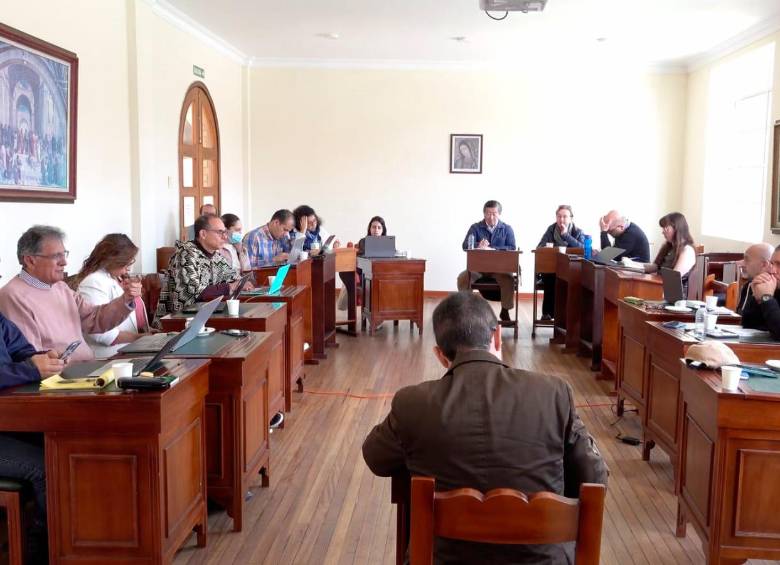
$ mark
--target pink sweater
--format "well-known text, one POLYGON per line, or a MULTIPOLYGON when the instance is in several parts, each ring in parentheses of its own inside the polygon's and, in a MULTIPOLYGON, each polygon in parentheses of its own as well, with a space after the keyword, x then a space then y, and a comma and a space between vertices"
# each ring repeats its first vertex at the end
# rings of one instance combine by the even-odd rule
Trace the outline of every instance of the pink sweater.
POLYGON ((83 341, 69 359, 73 361, 84 361, 94 359, 93 351, 86 342, 83 333, 101 333, 107 331, 120 324, 132 310, 127 304, 124 295, 103 306, 95 306, 87 302, 78 294, 73 291, 63 282, 56 283, 49 289, 34 288, 19 277, 14 277, 0 291, 0 312, 15 323, 30 343, 38 350, 46 350, 53 349, 61 352, 72 342, 78 340, 83 341))

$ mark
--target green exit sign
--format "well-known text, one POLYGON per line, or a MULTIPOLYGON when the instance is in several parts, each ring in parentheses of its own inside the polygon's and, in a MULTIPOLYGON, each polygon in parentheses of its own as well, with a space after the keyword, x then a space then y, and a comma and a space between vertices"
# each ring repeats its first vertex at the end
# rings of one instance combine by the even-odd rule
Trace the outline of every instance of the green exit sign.
POLYGON ((193 65, 193 74, 201 78, 205 78, 205 70, 202 68, 195 65, 193 65))

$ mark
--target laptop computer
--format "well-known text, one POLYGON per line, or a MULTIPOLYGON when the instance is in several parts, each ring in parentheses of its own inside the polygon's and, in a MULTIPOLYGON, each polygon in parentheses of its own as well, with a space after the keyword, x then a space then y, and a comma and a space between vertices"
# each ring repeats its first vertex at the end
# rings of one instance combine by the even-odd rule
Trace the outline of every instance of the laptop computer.
POLYGON ((322 247, 323 250, 327 249, 331 249, 330 248, 335 238, 335 234, 331 234, 326 240, 323 244, 322 247))
MULTIPOLYGON (((254 275, 251 272, 244 275, 239 279, 238 284, 233 292, 229 295, 228 299, 234 299, 238 297, 249 279, 254 275)), ((196 302, 185 307, 182 311, 184 313, 196 313, 207 304, 207 302, 196 302)), ((219 313, 223 313, 227 305, 223 302, 218 305, 214 312, 219 313)))
POLYGON ((126 360, 101 361, 82 363, 78 363, 65 367, 61 374, 64 379, 91 378, 98 377, 111 368, 114 363, 119 362, 128 362, 133 365, 132 376, 135 377, 146 371, 153 372, 160 367, 162 359, 167 355, 172 352, 182 337, 183 331, 171 337, 166 334, 161 334, 168 339, 161 349, 152 357, 144 357, 126 360))
POLYGON ((243 292, 243 296, 257 296, 272 295, 278 293, 281 289, 291 266, 290 264, 286 264, 279 268, 276 274, 272 285, 268 288, 259 288, 243 292))
POLYGON ((364 244, 364 257, 369 258, 390 258, 395 257, 396 250, 395 241, 395 236, 366 236, 364 244))
POLYGON ((623 266, 614 259, 626 250, 615 247, 607 247, 599 252, 599 253, 592 258, 592 261, 597 264, 613 266, 623 266))
POLYGON ((682 278, 680 272, 667 268, 661 268, 660 273, 662 278, 664 301, 669 304, 674 305, 677 301, 685 299, 683 291, 682 278))
POLYGON ((305 241, 305 237, 301 236, 294 240, 292 244, 291 250, 288 255, 288 262, 293 264, 298 262, 300 255, 303 250, 304 245, 305 241))
MULTIPOLYGON (((209 302, 204 303, 193 319, 188 327, 178 334, 182 337, 172 346, 172 351, 176 351, 197 337, 222 300, 222 297, 218 297, 209 302)), ((145 335, 121 349, 121 354, 136 353, 155 353, 165 346, 171 336, 165 333, 145 335)))

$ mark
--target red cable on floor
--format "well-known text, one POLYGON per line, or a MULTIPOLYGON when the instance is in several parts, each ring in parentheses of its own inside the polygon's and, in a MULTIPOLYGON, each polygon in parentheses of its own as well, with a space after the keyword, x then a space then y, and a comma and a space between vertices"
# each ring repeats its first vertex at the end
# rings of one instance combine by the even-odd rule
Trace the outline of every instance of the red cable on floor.
MULTIPOLYGON (((358 394, 342 391, 331 391, 312 389, 306 388, 303 393, 328 396, 341 396, 346 398, 350 398, 362 400, 373 399, 386 399, 394 397, 394 393, 358 394)), ((601 403, 597 404, 584 404, 574 406, 577 408, 588 408, 609 407, 613 406, 613 403, 601 403)))

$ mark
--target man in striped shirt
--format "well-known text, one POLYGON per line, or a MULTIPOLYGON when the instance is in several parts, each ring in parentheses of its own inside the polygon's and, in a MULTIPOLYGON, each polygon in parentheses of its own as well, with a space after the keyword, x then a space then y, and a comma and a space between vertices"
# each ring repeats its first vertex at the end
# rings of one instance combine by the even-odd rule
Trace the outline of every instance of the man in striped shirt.
POLYGON ((272 263, 281 263, 287 261, 291 246, 291 241, 289 233, 293 227, 293 213, 285 208, 275 212, 268 223, 248 232, 243 240, 251 267, 256 268, 272 263))

